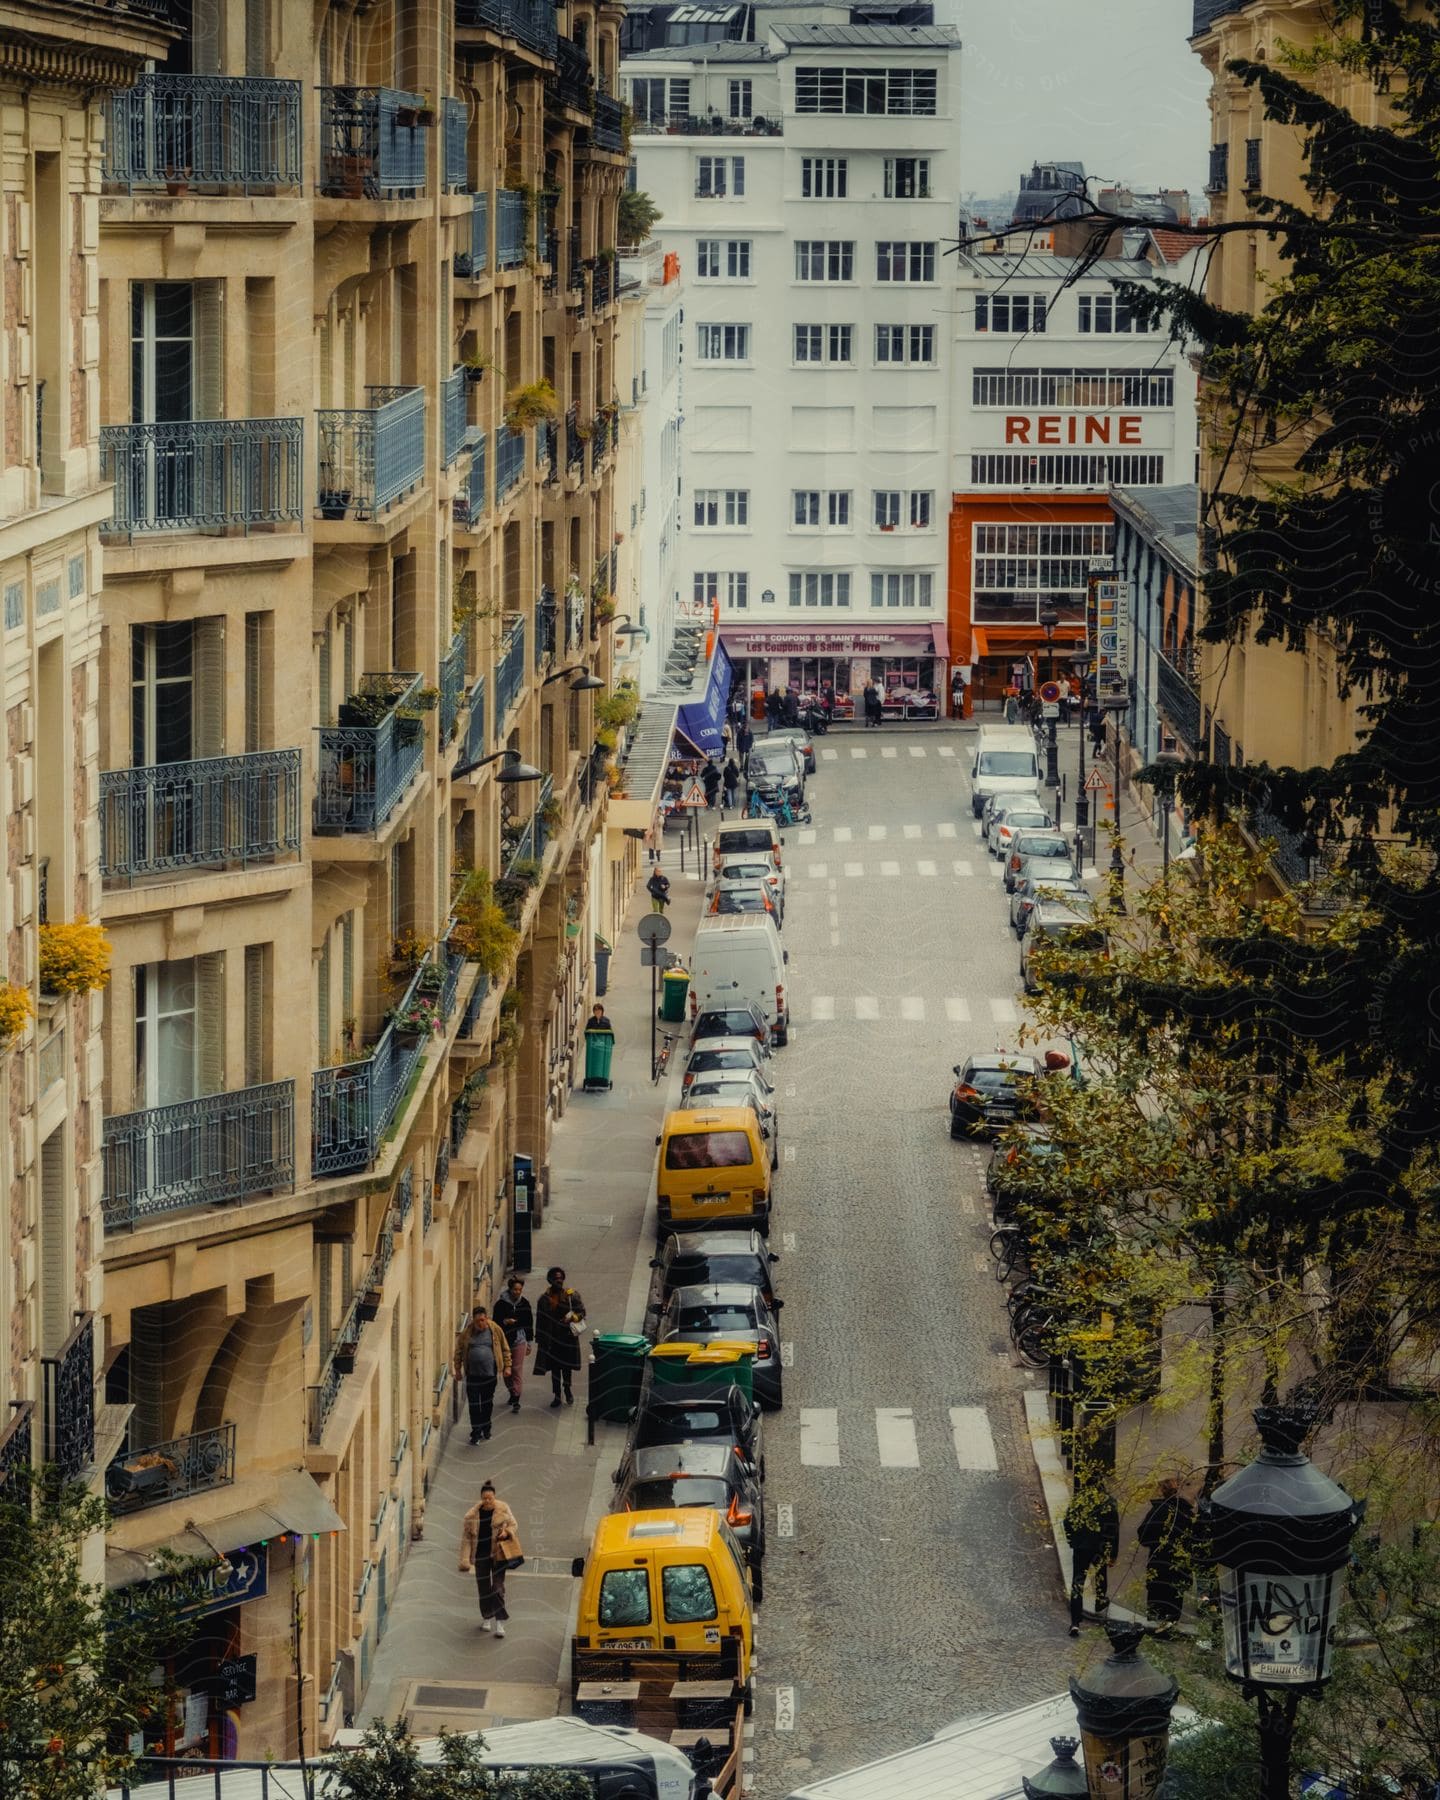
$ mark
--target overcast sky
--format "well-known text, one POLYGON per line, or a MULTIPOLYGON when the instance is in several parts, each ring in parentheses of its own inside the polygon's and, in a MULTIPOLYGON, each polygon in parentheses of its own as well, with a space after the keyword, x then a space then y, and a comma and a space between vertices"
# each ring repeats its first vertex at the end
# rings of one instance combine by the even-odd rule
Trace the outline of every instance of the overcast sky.
POLYGON ((989 199, 1016 190, 1019 174, 1037 160, 1079 160, 1089 174, 1122 180, 1137 188, 1179 187, 1199 194, 1205 179, 1209 134, 1206 72, 1187 44, 1193 0, 936 0, 935 17, 957 24, 962 40, 961 191, 989 199))

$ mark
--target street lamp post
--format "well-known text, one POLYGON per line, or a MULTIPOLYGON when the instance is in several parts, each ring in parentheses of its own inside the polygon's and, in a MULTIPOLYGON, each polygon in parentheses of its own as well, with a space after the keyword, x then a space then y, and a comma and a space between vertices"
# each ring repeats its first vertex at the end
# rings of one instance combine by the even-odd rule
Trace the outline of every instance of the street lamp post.
POLYGON ((1226 1673, 1238 1683, 1245 1698, 1258 1700, 1263 1800, 1289 1800, 1291 1742, 1300 1700, 1318 1695, 1329 1677, 1334 1632, 1343 1596, 1343 1572, 1365 1508, 1313 1464, 1300 1448, 1314 1420, 1295 1408, 1260 1408, 1253 1415, 1263 1443, 1259 1456, 1213 1493, 1200 1509, 1218 1571, 1226 1673))
POLYGON ((1117 913, 1124 915, 1127 911, 1124 895, 1124 862, 1120 838, 1121 752, 1121 719, 1129 710, 1129 696, 1123 692, 1106 695, 1101 702, 1103 710, 1109 715, 1114 733, 1114 765, 1113 798, 1115 831, 1110 868, 1116 882, 1114 906, 1117 913))
MULTIPOLYGON (((1086 787, 1086 741, 1087 733, 1085 707, 1086 682, 1091 660, 1087 654, 1072 657, 1071 662, 1081 693, 1080 713, 1078 721, 1077 746, 1077 781, 1075 811, 1077 876, 1083 865, 1083 834, 1090 821, 1090 797, 1086 787)), ((1091 857, 1094 862, 1094 840, 1092 825, 1091 857)))
POLYGON ((1105 1661, 1083 1679, 1071 1678, 1069 1685, 1079 1724, 1089 1794, 1097 1800, 1113 1795, 1127 1800, 1154 1800, 1165 1777, 1170 1717, 1179 1692, 1178 1682, 1155 1668, 1138 1650, 1145 1631, 1140 1624, 1116 1622, 1105 1627, 1112 1649, 1105 1661))
MULTIPOLYGON (((1046 749, 1046 785, 1058 793, 1060 782, 1058 766, 1057 713, 1052 713, 1047 720, 1046 749)), ((1039 621, 1044 631, 1047 648, 1047 681, 1054 683, 1054 659, 1053 642, 1060 615, 1054 605, 1048 602, 1039 609, 1039 621)), ((1056 814, 1058 820, 1058 804, 1056 814)))
POLYGON ((466 764, 460 765, 451 771, 452 781, 469 775, 490 763, 501 761, 501 766, 495 777, 497 782, 507 785, 543 780, 544 771, 524 762, 518 749, 506 748, 466 764))
POLYGON ((1186 759, 1175 749, 1159 749, 1154 759, 1154 766, 1164 772, 1155 784, 1162 808, 1162 883, 1168 887, 1168 871, 1170 859, 1170 827, 1178 774, 1186 759))
POLYGON ((1022 1777, 1021 1785, 1025 1800, 1086 1800, 1088 1790, 1085 1772, 1075 1761, 1075 1751, 1079 1748, 1080 1740, 1074 1736, 1058 1735, 1049 1741, 1054 1755, 1053 1761, 1033 1777, 1022 1777))

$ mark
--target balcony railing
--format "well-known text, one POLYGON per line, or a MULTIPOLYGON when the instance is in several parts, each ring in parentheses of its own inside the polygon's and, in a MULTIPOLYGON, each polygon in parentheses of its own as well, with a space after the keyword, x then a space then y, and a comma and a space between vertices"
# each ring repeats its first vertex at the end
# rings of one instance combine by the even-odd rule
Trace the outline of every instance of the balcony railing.
POLYGON ((1156 661, 1157 682, 1156 695, 1159 711, 1177 735, 1194 751, 1198 751, 1202 745, 1201 710, 1198 693, 1185 675, 1162 655, 1156 661))
POLYGON ((195 1206, 229 1204, 260 1195, 294 1188, 294 1081, 284 1080, 105 1118, 103 1129, 103 1217, 107 1232, 195 1206))
POLYGON ((468 109, 465 101, 457 97, 446 97, 442 103, 443 149, 443 185, 452 191, 463 192, 467 186, 468 176, 467 140, 468 136, 468 109))
POLYGON ((495 682, 495 727, 497 734, 502 732, 523 685, 525 677, 525 620, 522 614, 513 619, 501 644, 497 662, 495 682))
MULTIPOLYGON (((781 136, 783 130, 781 118, 756 115, 723 118, 716 114, 707 115, 677 112, 646 117, 636 116, 631 125, 632 133, 639 135, 760 136, 781 136)), ((596 138, 597 146, 601 148, 612 147, 601 143, 596 138)))
POLYGON ((534 665, 537 672, 548 659, 554 657, 556 651, 558 604, 552 589, 542 587, 536 603, 534 665))
POLYGON ((457 721, 463 700, 469 637, 468 629, 462 627, 453 637, 440 663, 439 674, 439 733, 441 744, 447 743, 457 721))
POLYGON ((375 709, 375 695, 381 695, 389 708, 375 724, 346 723, 318 728, 319 747, 314 819, 317 832, 371 832, 383 825, 421 768, 424 760, 424 727, 415 702, 423 682, 420 673, 364 674, 351 716, 375 709))
POLYGON ((322 517, 370 519, 422 482, 425 468, 425 397, 422 387, 371 386, 366 389, 369 405, 358 409, 321 409, 317 415, 319 442, 319 509, 322 517))
POLYGON ((569 471, 579 470, 583 474, 585 455, 585 439, 581 436, 577 409, 572 407, 567 410, 565 422, 566 430, 566 466, 569 471))
POLYGON ((1230 12, 1238 11, 1246 4, 1248 0, 1193 0, 1193 16, 1192 35, 1198 35, 1207 30, 1223 15, 1230 12))
POLYGON ((581 232, 579 226, 572 226, 567 229, 566 240, 566 252, 567 284, 570 289, 583 292, 585 283, 585 271, 581 251, 581 232))
POLYGON ((141 75, 133 86, 110 95, 105 147, 104 180, 129 188, 240 188, 248 191, 299 186, 302 176, 300 83, 286 80, 212 75, 151 74, 141 75))
POLYGON ((455 461, 466 447, 470 437, 470 428, 468 418, 470 377, 468 369, 462 366, 456 368, 441 383, 441 395, 443 434, 443 460, 446 467, 455 461))
POLYGON ((485 678, 481 674, 472 687, 469 696, 464 761, 468 763, 477 761, 485 754, 486 742, 485 678))
POLYGON ((253 419, 134 423, 101 427, 101 474, 114 482, 114 512, 102 529, 110 536, 272 526, 301 519, 303 421, 298 418, 253 419))
POLYGON ((87 1312, 80 1316, 66 1341, 53 1357, 42 1357, 44 1406, 43 1417, 43 1461, 56 1469, 63 1481, 74 1482, 94 1457, 94 1313, 87 1312))
POLYGON ((468 249, 456 252, 454 274, 459 279, 479 278, 490 266, 489 241, 489 193, 485 192, 472 195, 469 243, 468 249))
POLYGON ((465 484, 454 499, 452 511, 456 526, 462 529, 477 530, 487 508, 489 497, 487 482, 488 452, 488 440, 483 431, 477 436, 472 448, 472 458, 465 484))
POLYGON ((106 1496, 111 1512, 118 1516, 234 1484, 236 1425, 226 1423, 170 1440, 129 1449, 118 1455, 108 1468, 105 1481, 106 1496))
POLYGON ((556 73, 552 80, 553 92, 559 103, 586 114, 590 113, 593 82, 590 58, 584 50, 570 39, 561 37, 556 44, 556 73))
POLYGON ((1228 186, 1228 144, 1223 143, 1210 146, 1209 163, 1206 192, 1216 194, 1225 192, 1228 186))
POLYGON ((592 272, 592 303, 596 310, 607 305, 615 298, 617 287, 617 270, 612 256, 611 260, 603 256, 597 260, 592 272))
MULTIPOLYGON (((312 1085, 312 1171, 317 1178, 361 1171, 371 1166, 410 1087, 411 1078, 426 1050, 425 1036, 397 1032, 392 1023, 386 1023, 369 1057, 313 1072, 312 1085)), ((394 1011, 402 1015, 418 997, 433 996, 442 1023, 450 1018, 464 966, 464 957, 442 940, 416 972, 394 1011)))
POLYGON ((1261 156, 1262 140, 1257 138, 1245 140, 1245 162, 1244 185, 1247 190, 1257 190, 1261 185, 1261 156))
POLYGON ((379 87, 330 86, 320 89, 321 113, 320 192, 333 197, 370 199, 413 197, 424 192, 429 131, 426 125, 413 122, 425 106, 421 95, 379 87))
POLYGON ((300 752, 294 748, 103 772, 100 777, 101 869, 108 881, 187 869, 252 864, 298 850, 300 841, 300 752))
POLYGON ((495 500, 498 507, 506 496, 519 484, 524 475, 526 446, 523 434, 512 434, 507 426, 496 428, 494 435, 495 461, 495 500))
POLYGON ((501 270, 523 265, 526 215, 525 195, 517 190, 501 189, 496 193, 496 266, 501 270))
POLYGON ((32 1436, 34 1404, 27 1401, 16 1406, 0 1422, 0 1498, 18 1506, 27 1506, 30 1498, 29 1476, 34 1462, 32 1436))
POLYGON ((537 467, 544 467, 544 483, 547 487, 555 481, 558 470, 559 440, 558 426, 553 422, 546 422, 537 427, 536 444, 537 467))
POLYGON ((591 131, 592 143, 596 149, 616 153, 623 153, 624 145, 622 124, 623 110, 620 101, 603 94, 596 94, 594 102, 594 115, 591 131))
POLYGON ((487 29, 509 37, 542 56, 552 57, 556 54, 557 38, 554 9, 549 0, 456 0, 456 24, 461 29, 487 29))
POLYGON ((363 1283, 356 1290, 336 1331, 335 1337, 324 1356, 317 1385, 309 1390, 309 1434, 311 1443, 318 1444, 323 1440, 324 1430, 339 1395, 341 1381, 349 1369, 348 1359, 352 1358, 363 1326, 359 1311, 364 1289, 363 1283))

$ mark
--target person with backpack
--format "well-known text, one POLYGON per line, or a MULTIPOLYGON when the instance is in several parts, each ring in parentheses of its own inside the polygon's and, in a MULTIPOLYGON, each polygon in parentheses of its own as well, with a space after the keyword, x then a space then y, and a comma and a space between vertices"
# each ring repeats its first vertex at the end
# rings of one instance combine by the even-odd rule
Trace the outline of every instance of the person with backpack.
POLYGON ((663 914, 668 906, 670 891, 670 882, 658 865, 652 872, 646 884, 647 891, 651 896, 653 912, 663 914))

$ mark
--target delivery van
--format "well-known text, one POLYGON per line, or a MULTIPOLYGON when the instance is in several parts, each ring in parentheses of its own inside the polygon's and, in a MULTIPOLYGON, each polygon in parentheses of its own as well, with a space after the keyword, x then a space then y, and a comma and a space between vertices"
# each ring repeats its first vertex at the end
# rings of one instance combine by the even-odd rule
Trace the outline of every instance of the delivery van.
POLYGON ((1041 776, 1034 735, 1028 726, 984 726, 979 731, 970 770, 972 815, 980 817, 987 799, 999 793, 1030 794, 1038 792, 1041 776))
POLYGON ((755 1112, 748 1105, 673 1111, 667 1115, 657 1142, 659 1149, 657 1176, 658 1237, 662 1243, 671 1230, 734 1228, 768 1232, 772 1200, 772 1170, 769 1149, 755 1112))
POLYGON ((645 1661, 685 1661, 687 1680, 728 1679, 748 1694, 753 1648, 750 1576, 744 1552, 721 1514, 707 1508, 688 1508, 609 1514, 598 1523, 588 1558, 576 1558, 571 1571, 583 1580, 572 1650, 572 1682, 644 1678, 645 1661), (618 1674, 621 1667, 636 1669, 635 1676, 618 1674))
POLYGON ((731 1007, 740 1001, 751 1001, 769 1025, 772 1043, 779 1048, 787 1043, 789 1014, 786 996, 785 956, 773 918, 758 914, 710 915, 702 917, 696 929, 689 996, 692 1017, 703 1011, 731 1007))

